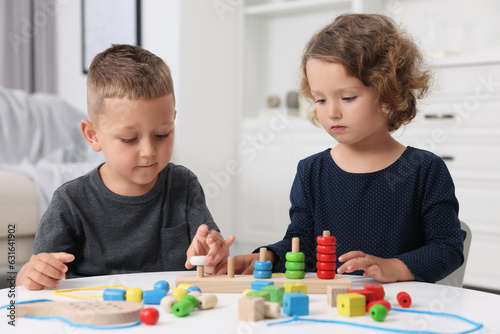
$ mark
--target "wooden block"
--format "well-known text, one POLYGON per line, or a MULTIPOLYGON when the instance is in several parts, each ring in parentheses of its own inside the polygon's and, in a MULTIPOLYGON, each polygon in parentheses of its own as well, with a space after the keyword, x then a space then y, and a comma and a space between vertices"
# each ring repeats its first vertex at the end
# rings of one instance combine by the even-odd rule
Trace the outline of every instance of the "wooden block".
POLYGON ((262 288, 261 291, 268 292, 270 295, 270 301, 273 302, 279 303, 281 306, 283 302, 284 287, 271 285, 262 288))
POLYGON ((363 289, 375 292, 375 296, 376 300, 380 300, 384 299, 385 295, 384 289, 382 285, 365 285, 367 284, 363 285, 363 289))
POLYGON ((96 326, 112 325, 126 323, 134 322, 139 320, 139 315, 144 306, 142 303, 122 301, 104 301, 97 300, 89 302, 76 301, 60 302, 37 302, 22 304, 16 304, 16 317, 33 316, 39 316, 43 317, 56 316, 62 317, 75 324, 86 324, 96 326))
POLYGON ((285 293, 283 297, 283 312, 286 314, 291 316, 296 315, 309 315, 309 297, 305 294, 301 292, 295 293, 285 293))
POLYGON ((214 308, 218 302, 218 299, 216 295, 212 294, 205 294, 198 297, 197 298, 198 304, 198 308, 202 309, 203 310, 214 308))
POLYGON ((365 295, 366 299, 366 304, 367 304, 373 301, 377 300, 376 296, 374 291, 372 291, 364 289, 359 289, 357 290, 348 290, 348 293, 356 293, 360 294, 365 295))
POLYGON ((309 293, 308 292, 307 285, 302 283, 296 282, 293 282, 289 283, 284 283, 283 285, 285 294, 286 293, 301 292, 305 294, 309 293))
POLYGON ((259 291, 264 287, 271 285, 274 285, 274 283, 273 281, 263 280, 256 280, 251 283, 251 289, 254 290, 259 291))
POLYGON ((366 304, 366 298, 364 295, 356 293, 349 293, 345 294, 341 294, 337 295, 337 308, 338 314, 348 316, 358 316, 365 315, 366 311, 365 312, 366 304))
POLYGON ((329 285, 328 287, 327 285, 327 303, 332 307, 337 307, 337 295, 341 294, 345 294, 349 291, 348 290, 347 288, 334 286, 329 285))
MULTIPOLYGON (((207 276, 199 278, 192 274, 178 275, 176 281, 176 285, 183 283, 188 283, 198 286, 203 292, 218 293, 240 293, 247 289, 251 289, 251 283, 256 279, 251 275, 237 275, 233 278, 229 278, 225 275, 207 276)), ((336 275, 335 279, 329 280, 324 280, 317 278, 315 274, 312 273, 299 280, 288 279, 283 275, 274 275, 268 280, 273 281, 275 286, 284 286, 284 283, 301 283, 307 285, 307 293, 318 294, 326 294, 328 285, 334 285, 351 289, 352 285, 348 277, 336 275)))
POLYGON ((265 302, 264 298, 256 297, 246 297, 239 299, 238 305, 238 319, 242 321, 249 321, 253 322, 263 320, 265 317, 265 302))
POLYGON ((246 296, 249 297, 260 297, 265 299, 265 301, 271 301, 270 298, 270 293, 265 291, 249 291, 246 296))
POLYGON ((269 318, 274 319, 279 318, 281 313, 281 305, 278 303, 274 302, 270 301, 272 302, 266 302, 264 303, 265 309, 265 318, 269 318))

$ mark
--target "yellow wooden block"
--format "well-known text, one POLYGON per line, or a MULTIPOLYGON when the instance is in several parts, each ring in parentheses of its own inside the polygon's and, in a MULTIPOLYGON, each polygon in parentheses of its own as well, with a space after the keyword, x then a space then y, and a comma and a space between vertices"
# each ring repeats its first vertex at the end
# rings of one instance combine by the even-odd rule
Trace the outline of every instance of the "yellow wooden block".
POLYGON ((294 282, 290 282, 292 283, 283 283, 284 291, 286 293, 301 292, 305 294, 307 294, 307 285, 306 285, 302 283, 294 282))
POLYGON ((366 298, 364 295, 355 293, 348 293, 344 294, 337 294, 337 308, 338 314, 346 316, 360 316, 365 315, 366 311, 366 298))

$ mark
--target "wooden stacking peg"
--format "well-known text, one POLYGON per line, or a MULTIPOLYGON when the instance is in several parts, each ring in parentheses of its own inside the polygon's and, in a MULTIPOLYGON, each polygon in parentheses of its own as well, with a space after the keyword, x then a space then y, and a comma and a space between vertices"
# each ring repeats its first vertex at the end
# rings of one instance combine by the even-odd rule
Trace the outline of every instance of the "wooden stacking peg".
POLYGON ((292 253, 298 253, 300 250, 300 241, 298 237, 294 237, 292 240, 292 253))
POLYGON ((227 274, 228 278, 234 278, 235 272, 235 261, 233 256, 229 256, 227 262, 227 274))
POLYGON ((192 256, 190 259, 191 264, 197 266, 197 277, 204 277, 204 265, 208 265, 208 263, 206 260, 206 256, 192 256))

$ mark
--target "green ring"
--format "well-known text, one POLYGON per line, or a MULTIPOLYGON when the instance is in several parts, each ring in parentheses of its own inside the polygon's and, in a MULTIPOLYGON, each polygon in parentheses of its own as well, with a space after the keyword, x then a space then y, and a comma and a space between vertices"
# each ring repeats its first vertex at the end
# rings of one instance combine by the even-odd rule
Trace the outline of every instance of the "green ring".
POLYGON ((287 261, 296 262, 303 262, 305 259, 305 254, 302 252, 293 253, 291 252, 287 252, 286 255, 286 259, 287 261))
POLYGON ((291 279, 302 279, 305 277, 305 273, 302 269, 302 271, 298 270, 297 271, 291 270, 286 270, 285 275, 286 278, 291 279))
POLYGON ((298 262, 286 261, 285 264, 285 266, 287 270, 296 271, 303 271, 305 267, 305 263, 303 262, 298 262))

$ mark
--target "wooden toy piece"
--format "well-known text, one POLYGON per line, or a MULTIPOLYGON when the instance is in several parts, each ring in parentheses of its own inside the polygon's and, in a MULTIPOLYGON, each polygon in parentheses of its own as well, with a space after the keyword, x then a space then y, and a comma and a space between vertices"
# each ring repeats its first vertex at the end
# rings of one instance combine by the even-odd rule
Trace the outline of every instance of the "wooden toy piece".
POLYGON ((336 263, 334 262, 319 262, 319 260, 316 264, 318 270, 330 271, 334 271, 336 268, 336 263))
POLYGON ((266 291, 249 291, 246 296, 249 297, 260 297, 265 299, 265 301, 271 301, 270 297, 270 293, 266 291))
MULTIPOLYGON (((196 277, 196 274, 190 274, 178 275, 176 279, 176 285, 180 283, 189 283, 200 287, 204 293, 241 293, 246 289, 250 289, 252 283, 256 279, 251 275, 237 275, 233 278, 229 278, 225 275, 214 275, 201 278, 196 277)), ((288 279, 283 275, 273 275, 269 281, 273 281, 276 286, 284 286, 284 283, 299 283, 307 285, 307 293, 320 294, 326 294, 328 285, 335 285, 345 287, 349 289, 351 288, 352 284, 348 276, 336 276, 335 279, 327 280, 318 279, 316 275, 306 275, 303 279, 297 280, 288 279)))
POLYGON ((309 293, 308 292, 308 288, 307 285, 302 283, 296 282, 292 282, 290 283, 284 283, 283 285, 285 294, 286 293, 301 292, 305 294, 309 293))
POLYGON ((386 307, 380 304, 375 304, 370 308, 369 313, 371 318, 376 321, 383 321, 386 317, 388 312, 387 311, 386 307))
POLYGON ((336 254, 325 254, 317 253, 316 256, 317 261, 322 262, 335 262, 337 257, 336 254))
POLYGON ((249 289, 245 289, 242 293, 242 298, 246 297, 248 293, 252 291, 257 291, 255 290, 249 289))
POLYGON ((270 301, 273 302, 279 303, 281 305, 283 304, 283 300, 284 288, 280 286, 269 285, 262 288, 261 291, 268 292, 270 295, 270 301))
POLYGON ((188 294, 187 290, 179 288, 177 288, 174 292, 173 290, 172 296, 178 300, 179 302, 185 295, 189 295, 188 294))
POLYGON ((177 302, 178 302, 176 298, 172 296, 166 296, 161 300, 160 304, 161 308, 167 313, 172 313, 172 306, 177 302))
POLYGON ((97 326, 113 325, 138 321, 140 312, 143 308, 143 304, 139 303, 123 301, 108 301, 95 300, 91 301, 45 302, 37 302, 21 304, 16 304, 16 317, 33 316, 39 316, 43 317, 58 316, 63 318, 74 324, 85 324, 97 326))
POLYGON ((292 237, 292 253, 299 253, 300 251, 300 239, 298 237, 294 237, 293 239, 292 237))
POLYGON ((330 236, 330 231, 323 231, 323 235, 316 238, 316 241, 318 245, 327 246, 334 246, 336 243, 336 239, 334 236, 330 236))
POLYGON ((267 249, 263 247, 264 248, 260 248, 260 250, 259 257, 260 255, 259 261, 255 261, 254 264, 254 270, 253 274, 255 278, 264 279, 271 278, 272 276, 272 263, 271 261, 267 261, 267 249))
POLYGON ((260 321, 265 318, 265 299, 258 297, 247 297, 239 299, 238 305, 238 319, 242 321, 252 321, 250 322, 260 321))
POLYGON ((327 288, 327 303, 332 307, 337 307, 337 295, 342 294, 346 294, 348 290, 347 288, 334 286, 330 284, 327 288))
POLYGON ((159 305, 162 299, 162 298, 166 296, 166 290, 147 290, 143 292, 143 300, 144 304, 159 305))
POLYGON ((108 288, 103 290, 103 300, 113 300, 122 301, 126 300, 125 293, 126 295, 126 290, 122 289, 108 288))
POLYGON ((300 252, 300 243, 299 238, 292 238, 292 251, 286 253, 286 261, 285 266, 287 267, 285 273, 286 278, 291 279, 303 279, 305 276, 304 266, 305 267, 304 261, 305 259, 305 254, 302 252, 300 252))
POLYGON ((195 291, 197 290, 189 292, 188 291, 188 295, 194 296, 196 298, 202 295, 203 294, 199 291, 195 291))
POLYGON ((404 308, 408 308, 410 307, 412 302, 411 298, 408 293, 404 292, 399 292, 397 296, 397 300, 400 306, 404 308))
POLYGON ((264 287, 271 285, 274 285, 274 282, 272 281, 268 281, 256 280, 251 283, 251 289, 254 290, 259 291, 264 287))
POLYGON ((186 289, 188 293, 188 294, 194 291, 197 291, 201 293, 202 292, 200 288, 197 286, 192 285, 186 288, 186 289))
POLYGON ((320 279, 330 280, 335 278, 336 260, 336 238, 330 235, 330 231, 323 231, 323 235, 317 237, 317 255, 316 257, 318 261, 316 264, 317 270, 317 277, 320 279))
POLYGON ((372 306, 376 304, 380 304, 387 308, 388 313, 391 309, 391 305, 390 304, 387 300, 383 300, 383 299, 381 300, 376 300, 368 303, 366 309, 366 310, 368 313, 371 307, 372 306))
POLYGON ((198 302, 194 297, 187 295, 177 302, 172 305, 172 313, 178 317, 182 317, 186 316, 197 306, 198 302))
POLYGON ((266 302, 264 303, 265 311, 265 318, 275 319, 280 317, 281 311, 281 305, 278 303, 274 302, 270 301, 272 302, 266 302))
POLYGON ((317 277, 321 279, 334 279, 335 277, 335 271, 333 270, 317 270, 317 277))
POLYGON ((356 293, 348 293, 346 294, 341 294, 337 295, 337 310, 338 314, 347 316, 351 317, 352 316, 358 316, 365 315, 366 299, 364 295, 356 293))
POLYGON ((336 254, 336 246, 326 246, 318 245, 316 249, 318 253, 325 254, 336 254))
POLYGON ((286 260, 285 265, 286 270, 297 271, 303 271, 305 268, 305 264, 302 260, 302 262, 297 262, 287 261, 286 260))
POLYGON ((229 256, 227 261, 227 276, 230 278, 234 278, 235 272, 235 260, 233 256, 229 256))
POLYGON ((204 295, 197 297, 198 305, 197 305, 199 309, 204 310, 210 309, 215 307, 218 303, 218 299, 216 295, 212 294, 204 294, 204 295))
POLYGON ((208 263, 206 260, 206 256, 191 256, 190 261, 191 264, 197 266, 197 277, 204 277, 204 266, 209 264, 208 263))
POLYGON ((155 283, 153 287, 154 290, 165 290, 167 294, 169 291, 170 287, 168 282, 164 280, 160 280, 155 283))
POLYGON ((348 293, 356 293, 364 295, 366 298, 366 304, 367 304, 373 301, 377 300, 375 293, 375 292, 369 290, 363 289, 360 289, 356 290, 348 290, 348 293))
POLYGON ((154 325, 157 323, 159 316, 159 311, 154 308, 145 308, 141 310, 140 315, 140 320, 144 323, 148 325, 154 325))
POLYGON ((365 285, 367 284, 363 285, 363 289, 368 290, 375 292, 375 296, 376 300, 383 300, 385 296, 385 292, 383 286, 381 285, 365 285))
POLYGON ((135 302, 139 303, 142 302, 143 292, 143 290, 137 287, 132 287, 134 288, 129 288, 126 292, 126 300, 130 302, 135 302))
POLYGON ((295 293, 285 293, 283 297, 283 312, 286 314, 291 316, 296 315, 309 315, 309 299, 308 295, 300 292, 295 293))
POLYGON ((178 285, 177 288, 179 289, 183 289, 188 291, 189 293, 189 290, 188 289, 194 286, 192 284, 182 283, 178 285))

